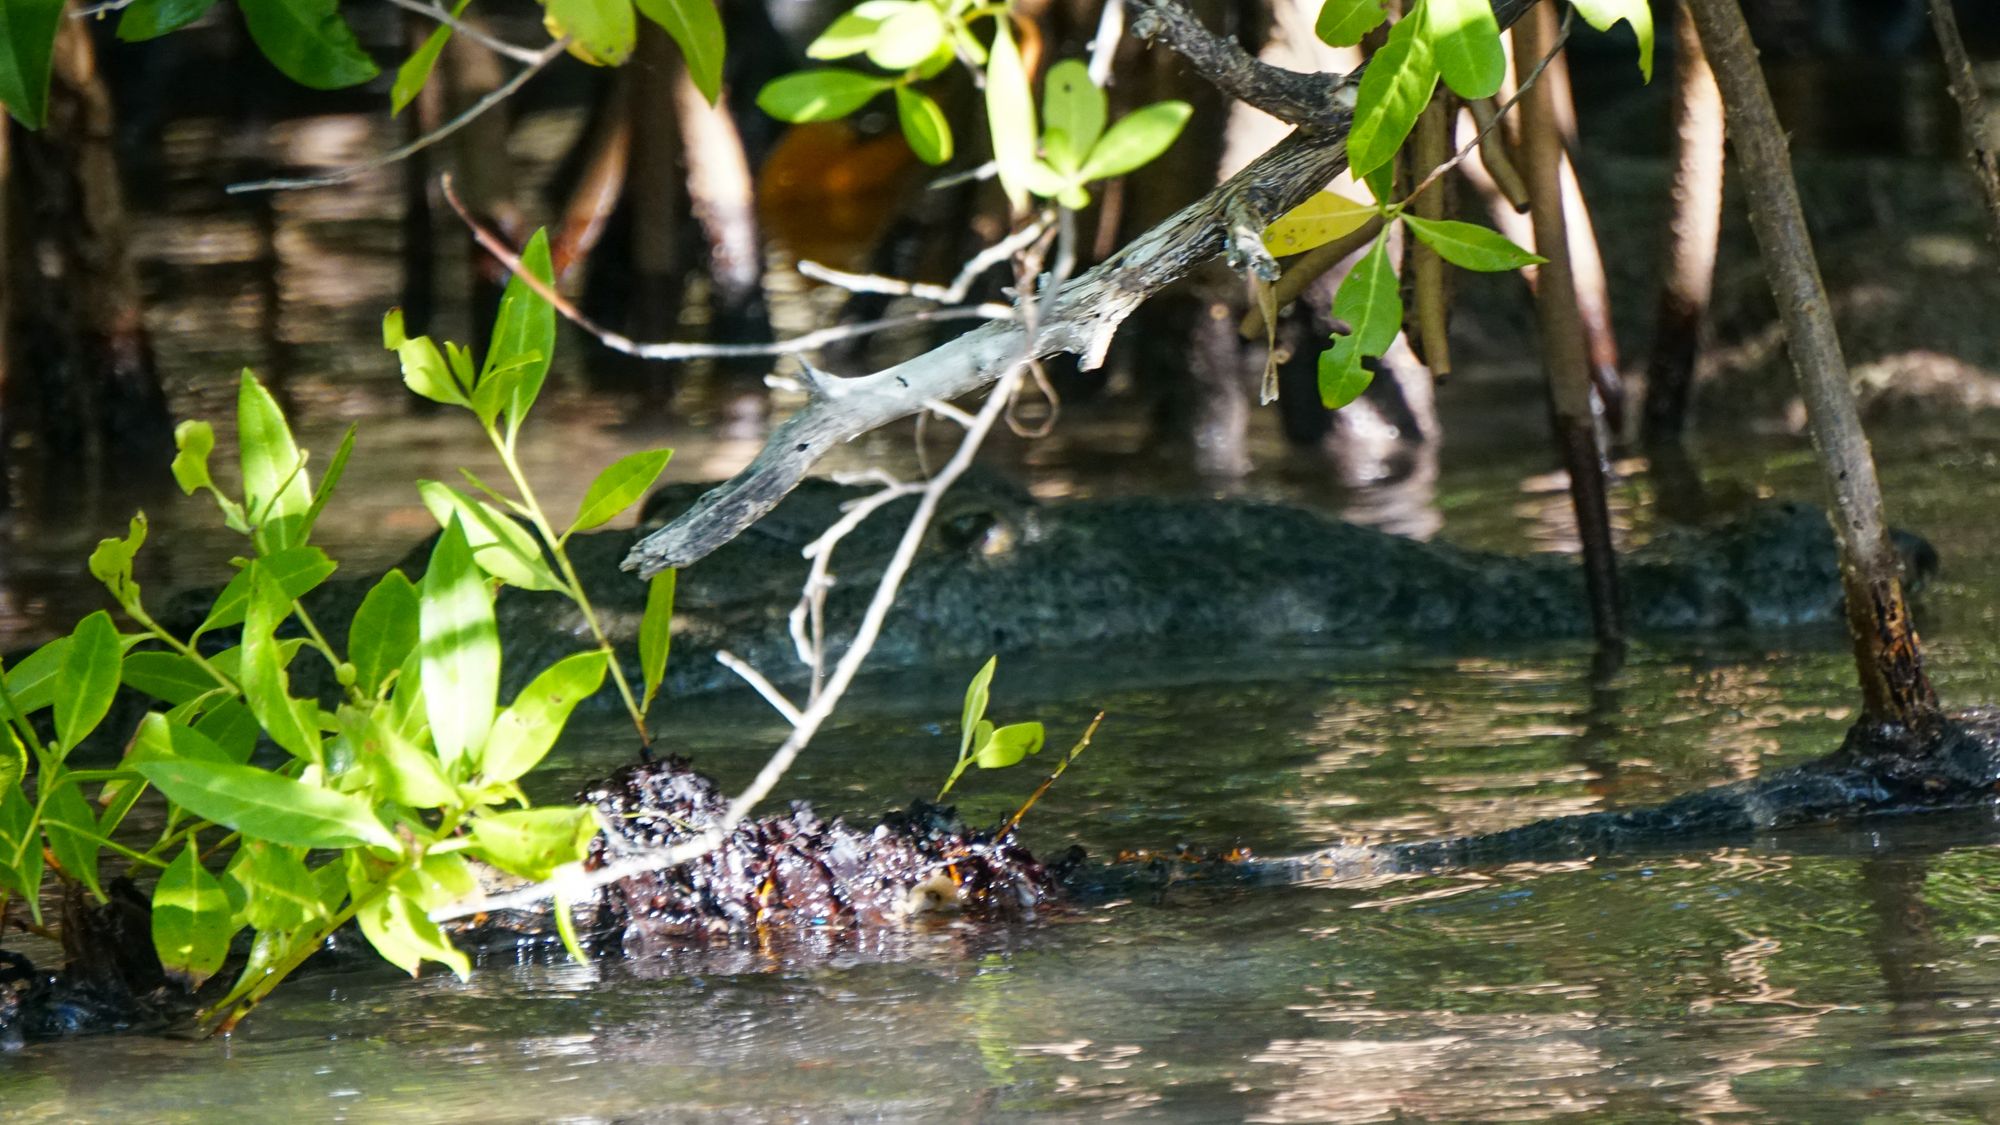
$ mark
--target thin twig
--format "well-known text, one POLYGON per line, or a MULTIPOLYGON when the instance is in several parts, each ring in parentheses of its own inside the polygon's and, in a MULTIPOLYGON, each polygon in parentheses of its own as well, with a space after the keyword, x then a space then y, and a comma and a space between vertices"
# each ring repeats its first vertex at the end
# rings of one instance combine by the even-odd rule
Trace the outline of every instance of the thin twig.
MULTIPOLYGON (((949 286, 907 281, 876 274, 859 274, 840 270, 808 260, 798 262, 797 269, 803 275, 852 292, 912 297, 944 304, 955 304, 963 300, 977 278, 989 269, 1019 252, 1045 234, 1048 228, 1048 216, 1039 216, 1034 222, 983 249, 965 263, 949 286)), ((1012 310, 1003 305, 989 303, 977 307, 998 310, 995 316, 1011 316, 1012 310)))
POLYGON ((341 168, 320 176, 297 178, 278 178, 227 185, 225 192, 232 195, 266 191, 297 190, 337 185, 404 159, 449 137, 503 102, 567 50, 570 40, 566 35, 534 54, 532 61, 465 110, 437 128, 385 154, 341 168))
POLYGON ((1101 88, 1107 87, 1111 82, 1113 66, 1117 49, 1123 37, 1125 26, 1125 0, 1105 0, 1096 33, 1091 42, 1088 66, 1088 74, 1093 84, 1101 88))
POLYGON ((451 28, 500 55, 528 65, 535 65, 541 52, 532 48, 524 47, 499 39, 478 26, 462 20, 440 5, 422 0, 387 0, 393 5, 451 28))
POLYGON ((1513 94, 1471 140, 1457 150, 1451 158, 1432 169, 1408 194, 1402 202, 1406 205, 1465 160, 1489 135, 1499 128, 1506 116, 1534 85, 1563 49, 1570 34, 1576 9, 1571 7, 1566 9, 1559 31, 1551 48, 1520 83, 1513 94))
POLYGON ((754 689, 795 728, 801 723, 802 717, 797 708, 766 678, 754 668, 727 650, 718 650, 715 660, 742 678, 754 689))
POLYGON ((459 198, 449 175, 440 178, 444 195, 479 244, 531 290, 549 302, 557 312, 612 350, 644 360, 679 361, 708 358, 742 358, 784 356, 815 350, 835 342, 917 324, 962 319, 1004 320, 1013 317, 1013 310, 993 303, 925 310, 907 314, 821 329, 782 341, 750 344, 716 344, 680 342, 640 343, 602 326, 584 314, 568 298, 524 268, 519 256, 503 239, 479 222, 459 198))

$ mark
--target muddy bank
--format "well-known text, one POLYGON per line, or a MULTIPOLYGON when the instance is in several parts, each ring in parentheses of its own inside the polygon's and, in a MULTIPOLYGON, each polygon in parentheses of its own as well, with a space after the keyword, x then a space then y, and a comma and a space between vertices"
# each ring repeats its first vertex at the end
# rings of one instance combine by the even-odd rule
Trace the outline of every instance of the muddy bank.
MULTIPOLYGON (((1589 634, 1590 620, 1579 569, 1567 555, 1506 556, 1399 538, 1294 507, 1229 500, 1105 499, 1045 503, 987 476, 953 492, 911 571, 870 662, 873 670, 943 665, 974 667, 990 655, 1037 650, 1110 653, 1132 643, 1241 644, 1283 640, 1351 649, 1404 642, 1452 649, 1589 634)), ((1743 629, 1768 630, 1837 624, 1841 597, 1833 537, 1822 512, 1808 505, 1770 502, 1712 529, 1671 529, 1620 559, 1628 621, 1639 634, 1743 629)), ((810 480, 746 533, 680 575, 667 696, 685 696, 740 684, 713 659, 725 647, 781 683, 804 678, 787 622, 807 573, 801 549, 823 532, 857 490, 810 480)), ((575 609, 556 596, 509 588, 499 597, 499 625, 512 691, 534 672, 579 647, 586 631, 575 609)), ((831 654, 841 652, 908 517, 913 499, 888 506, 840 545, 826 609, 831 654)), ((645 586, 617 567, 644 527, 575 537, 568 548, 608 630, 639 676, 633 642, 644 609, 645 586)), ((312 613, 338 644, 370 580, 337 579, 308 599, 312 613)), ((650 518, 683 510, 706 486, 664 488, 647 506, 650 518)), ((1935 553, 1916 536, 1900 537, 1911 572, 1919 582, 1936 566, 1935 553)), ((172 628, 191 629, 208 606, 205 597, 189 597, 161 618, 172 628)), ((419 577, 430 552, 426 541, 398 564, 412 579, 419 577)), ((294 675, 317 674, 309 660, 294 675)))

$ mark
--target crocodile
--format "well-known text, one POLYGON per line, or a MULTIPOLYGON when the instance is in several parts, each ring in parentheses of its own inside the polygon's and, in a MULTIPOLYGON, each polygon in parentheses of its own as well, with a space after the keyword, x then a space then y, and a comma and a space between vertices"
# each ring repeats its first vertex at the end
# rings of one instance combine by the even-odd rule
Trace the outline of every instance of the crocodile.
MULTIPOLYGON (((1569 556, 1513 556, 1397 537, 1294 506, 1243 500, 1112 498, 1041 502, 1019 487, 989 475, 954 490, 921 547, 869 660, 873 670, 977 663, 998 652, 1120 650, 1131 646, 1296 643, 1354 649, 1401 643, 1460 649, 1590 634, 1590 614, 1580 570, 1569 556)), ((1840 623, 1841 591, 1834 538, 1823 512, 1803 503, 1765 502, 1711 528, 1668 527, 1619 560, 1627 622, 1639 634, 1791 629, 1840 623)), ((806 678, 788 622, 809 570, 801 552, 867 489, 809 480, 756 525, 677 577, 673 649, 664 696, 681 698, 741 685, 714 657, 726 648, 781 684, 806 678)), ((647 588, 618 567, 634 543, 665 517, 695 501, 705 485, 669 485, 649 498, 637 528, 573 536, 566 548, 606 630, 638 679, 637 635, 647 588)), ((824 607, 828 653, 837 656, 852 635, 916 500, 891 502, 838 544, 824 607)), ((583 647, 590 632, 575 607, 557 594, 508 588, 496 605, 510 692, 553 661, 583 647)), ((308 597, 309 609, 337 645, 373 578, 332 580, 308 597)), ((1936 554, 1922 538, 1899 532, 1896 539, 1914 583, 1936 568, 1936 554)), ((172 628, 201 621, 212 594, 180 598, 162 619, 172 628)), ((414 581, 426 566, 434 538, 416 546, 396 566, 414 581)), ((227 630, 217 630, 207 643, 233 644, 227 630)), ((608 687, 596 702, 616 705, 608 687)))

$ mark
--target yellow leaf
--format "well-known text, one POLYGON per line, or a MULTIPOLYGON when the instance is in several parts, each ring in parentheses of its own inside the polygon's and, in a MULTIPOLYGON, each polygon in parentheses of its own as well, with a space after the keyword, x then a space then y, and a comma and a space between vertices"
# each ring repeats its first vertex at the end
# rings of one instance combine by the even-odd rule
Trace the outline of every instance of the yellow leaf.
POLYGON ((1378 211, 1374 205, 1358 202, 1332 192, 1320 192, 1270 225, 1264 233, 1264 241, 1273 254, 1280 257, 1301 253, 1340 238, 1358 229, 1375 216, 1378 211))

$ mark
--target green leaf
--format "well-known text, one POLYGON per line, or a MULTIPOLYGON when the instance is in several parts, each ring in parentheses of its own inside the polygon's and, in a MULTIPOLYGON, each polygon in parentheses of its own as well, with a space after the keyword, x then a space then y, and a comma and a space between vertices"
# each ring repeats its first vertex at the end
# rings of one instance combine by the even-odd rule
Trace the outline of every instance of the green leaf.
POLYGON ((680 48, 690 77, 700 92, 713 104, 719 97, 725 51, 725 33, 715 4, 710 0, 637 0, 638 10, 668 33, 680 48))
POLYGON ((882 21, 866 52, 870 61, 885 70, 900 71, 916 66, 931 57, 945 41, 947 28, 941 12, 926 0, 906 4, 882 21))
POLYGON ((107 589, 120 606, 137 618, 141 612, 141 590, 133 575, 134 560, 147 535, 148 523, 142 512, 132 518, 128 526, 128 536, 124 539, 107 538, 101 541, 88 559, 88 569, 107 589))
POLYGON ((1192 108, 1187 102, 1163 101, 1146 106, 1123 117, 1109 128, 1091 151, 1080 173, 1083 180, 1097 180, 1126 174, 1150 162, 1166 150, 1179 135, 1192 113, 1192 108))
POLYGON ((419 599, 416 588, 400 570, 390 570, 370 589, 353 617, 348 636, 348 658, 356 670, 356 685, 364 696, 377 696, 391 674, 401 667, 418 642, 419 599))
POLYGON ((249 600, 245 614, 238 680, 248 706, 275 743, 306 762, 319 762, 322 744, 316 703, 291 696, 288 668, 296 647, 290 649, 274 635, 277 628, 291 615, 291 601, 256 560, 246 568, 250 576, 249 600))
POLYGON ((464 953, 453 947, 436 924, 429 921, 419 904, 406 894, 392 890, 375 898, 357 912, 356 918, 364 935, 384 958, 414 976, 425 959, 442 963, 462 980, 470 975, 470 964, 464 953))
POLYGON ((1084 160, 1103 134, 1106 120, 1106 99, 1101 89, 1091 80, 1087 65, 1075 59, 1065 59, 1053 64, 1044 79, 1043 108, 1043 145, 1045 157, 1055 170, 1066 175, 1075 175, 1082 167, 1084 160))
POLYGON ((775 118, 795 123, 838 119, 853 113, 881 93, 893 87, 894 82, 847 69, 828 68, 791 73, 766 84, 758 94, 757 106, 775 118))
POLYGON ((57 864, 66 875, 83 883, 101 902, 104 897, 98 874, 98 858, 102 848, 98 823, 89 803, 76 785, 59 776, 51 777, 44 771, 40 782, 51 787, 43 809, 43 828, 57 864))
POLYGON ((22 718, 54 704, 57 681, 67 660, 70 643, 69 637, 59 637, 44 644, 5 673, 5 684, 8 693, 22 718))
MULTIPOLYGON (((279 550, 256 560, 256 569, 267 579, 274 582, 287 601, 297 600, 321 584, 336 571, 337 566, 323 550, 315 546, 305 545, 279 550)), ((238 572, 217 596, 209 613, 195 632, 196 638, 215 629, 226 628, 242 623, 249 605, 254 576, 247 566, 238 572)))
POLYGON ((184 494, 193 495, 197 490, 214 487, 208 466, 208 460, 214 448, 215 440, 212 425, 206 421, 190 420, 178 424, 175 431, 177 454, 171 465, 171 471, 184 494))
POLYGON ((997 667, 997 656, 993 656, 974 676, 968 687, 963 704, 961 725, 962 739, 959 757, 962 761, 971 753, 978 723, 982 720, 990 701, 990 684, 997 667))
POLYGON ((27 752, 10 725, 0 723, 0 793, 18 788, 26 774, 27 752))
POLYGON ((1398 282, 1388 251, 1386 231, 1350 272, 1337 291, 1332 314, 1350 325, 1351 333, 1336 338, 1333 347, 1319 358, 1319 384, 1323 403, 1334 410, 1349 403, 1367 387, 1374 377, 1363 365, 1363 358, 1382 355, 1394 342, 1401 326, 1402 312, 1398 282))
POLYGON ((575 519, 566 535, 598 527, 608 522, 640 499, 650 490, 672 455, 672 450, 653 450, 630 454, 618 460, 601 472, 588 488, 575 519))
POLYGON ((219 685, 212 675, 192 659, 179 653, 155 650, 129 652, 124 658, 121 679, 125 685, 172 705, 182 704, 215 690, 219 685))
POLYGON ((261 726, 247 706, 235 699, 226 699, 212 707, 195 725, 193 731, 210 740, 221 752, 227 760, 239 764, 246 763, 254 751, 262 732, 261 726))
POLYGON ((953 138, 947 118, 937 103, 926 95, 900 85, 895 91, 899 122, 904 136, 915 155, 927 165, 940 165, 949 161, 953 154, 953 138))
POLYGON ((402 311, 395 309, 386 314, 384 320, 384 343, 386 348, 397 353, 406 386, 414 393, 431 401, 470 408, 471 404, 465 390, 455 378, 435 343, 428 336, 411 339, 405 335, 402 311))
POLYGON ((555 744, 574 707, 599 689, 608 668, 608 655, 601 650, 574 654, 556 662, 528 684, 494 722, 479 760, 479 772, 490 782, 514 781, 536 766, 555 744))
POLYGON ((641 713, 649 712, 663 680, 671 646, 671 622, 678 571, 670 568, 657 573, 649 583, 646 605, 640 626, 638 644, 644 684, 641 713))
POLYGON ((481 569, 508 584, 524 589, 555 590, 560 585, 532 531, 484 501, 474 500, 439 482, 425 480, 417 482, 421 500, 442 527, 456 519, 461 523, 475 562, 481 569))
POLYGON ((1402 144, 1431 97, 1438 78, 1437 67, 1427 39, 1418 33, 1423 20, 1413 15, 1398 22, 1389 33, 1388 39, 1367 65, 1360 84, 1355 114, 1348 140, 1349 162, 1357 175, 1364 175, 1387 163, 1402 144))
POLYGON ((58 755, 66 755, 100 723, 109 710, 116 693, 122 657, 119 636, 107 613, 98 610, 84 619, 73 632, 57 679, 53 713, 58 755))
POLYGON ((134 768, 173 802, 201 818, 274 843, 315 848, 348 848, 363 844, 395 849, 398 842, 361 798, 314 786, 257 767, 183 759, 139 762, 134 768))
POLYGON ((353 452, 359 425, 351 423, 345 432, 317 487, 313 492, 312 499, 297 536, 301 542, 308 538, 344 474, 353 452))
POLYGON ((221 883, 227 891, 234 884, 235 895, 230 896, 240 902, 233 919, 261 931, 292 931, 331 917, 318 884, 294 850, 252 838, 239 848, 223 872, 221 883))
POLYGON ((314 89, 339 89, 373 79, 380 69, 361 47, 340 12, 338 0, 238 0, 250 35, 267 59, 294 81, 314 89))
POLYGON ((1498 26, 1489 0, 1424 0, 1424 16, 1438 70, 1448 87, 1461 96, 1470 99, 1490 97, 1498 91, 1505 76, 1506 60, 1498 26))
POLYGON ((1354 46, 1359 44, 1364 36, 1388 18, 1380 0, 1325 0, 1316 21, 1315 32, 1322 41, 1334 46, 1354 46))
POLYGON ((996 769, 1009 767, 1023 760, 1026 756, 1038 753, 1045 743, 1045 729, 1041 722, 1027 722, 995 728, 977 751, 976 762, 983 769, 996 769))
POLYGON ((63 17, 64 0, 6 0, 0 7, 0 99, 18 122, 30 129, 39 129, 45 122, 54 42, 63 17))
POLYGON ((481 858, 508 873, 534 881, 546 880, 561 865, 582 860, 587 852, 589 841, 595 834, 595 822, 589 807, 571 806, 516 810, 480 816, 472 824, 473 847, 481 858))
POLYGON ((193 989, 223 966, 234 930, 228 896, 220 882, 201 866, 195 844, 191 841, 165 870, 154 891, 151 908, 151 930, 156 953, 168 974, 193 989))
MULTIPOLYGON (((842 13, 806 49, 806 56, 814 60, 832 61, 857 55, 867 50, 886 17, 866 14, 857 9, 842 13)), ((900 9, 906 0, 891 0, 886 7, 892 11, 900 9)))
POLYGON ((1413 233, 1448 262, 1465 269, 1481 272, 1502 272, 1544 263, 1546 259, 1521 248, 1495 231, 1474 224, 1450 220, 1426 220, 1405 213, 1404 219, 1413 233))
POLYGON ((455 853, 434 854, 426 855, 420 865, 397 876, 391 885, 425 912, 468 899, 479 890, 479 879, 463 855, 455 853))
POLYGON ((500 656, 491 592, 474 562, 461 521, 455 516, 434 548, 421 588, 420 643, 424 704, 438 754, 449 771, 483 745, 491 727, 497 702, 500 656))
MULTIPOLYGON (((440 24, 399 68, 391 89, 392 114, 399 114, 420 92, 429 79, 443 50, 454 30, 450 24, 440 24)), ((452 10, 453 17, 461 16, 471 0, 458 0, 452 10)))
POLYGON ((636 21, 632 0, 545 0, 546 16, 571 37, 573 45, 589 61, 599 65, 614 66, 622 64, 630 55, 636 39, 636 21))
POLYGON ((34 809, 20 788, 0 789, 0 881, 27 905, 35 918, 40 920, 39 891, 44 868, 43 850, 33 838, 35 834, 34 809))
MULTIPOLYGON (((479 383, 483 385, 503 369, 513 369, 507 400, 497 406, 505 413, 511 430, 518 430, 543 388, 555 349, 556 320, 553 306, 518 275, 511 277, 502 297, 479 383)), ((531 276, 546 284, 553 284, 553 266, 546 231, 538 228, 522 251, 520 260, 531 276)), ((481 412, 482 420, 489 424, 492 414, 481 412)), ((474 401, 477 410, 479 397, 475 390, 474 401)))
POLYGON ((185 760, 216 765, 244 764, 248 757, 247 752, 239 757, 221 746, 207 734, 197 729, 172 720, 157 712, 150 712, 142 719, 134 737, 131 752, 124 758, 123 766, 133 769, 144 762, 185 760))
POLYGON ((249 520, 257 529, 257 544, 266 551, 276 551, 294 545, 303 517, 311 507, 310 487, 304 468, 304 459, 275 400, 247 368, 241 376, 238 405, 238 436, 245 505, 249 520))
POLYGON ((1655 31, 1651 9, 1648 0, 1574 0, 1573 6, 1586 22, 1599 31, 1609 31, 1617 22, 1624 21, 1630 24, 1637 41, 1639 52, 1639 66, 1645 80, 1650 82, 1652 75, 1655 31))
POLYGON ((117 39, 128 42, 145 41, 162 36, 194 22, 214 6, 215 0, 137 0, 123 11, 116 30, 117 39))
POLYGON ((1361 363, 1361 356, 1349 337, 1342 337, 1329 349, 1321 353, 1318 362, 1318 386, 1323 404, 1330 409, 1339 409, 1349 404, 1361 395, 1372 382, 1373 374, 1361 363))
POLYGON ((342 728, 364 769, 378 789, 400 804, 416 808, 434 808, 455 802, 458 793, 436 755, 410 741, 394 725, 384 710, 343 707, 340 713, 342 728))
POLYGON ((1028 206, 1027 168, 1035 161, 1039 131, 1028 77, 1007 17, 1004 13, 996 22, 996 32, 987 63, 985 104, 998 176, 1012 207, 1018 212, 1028 206))

